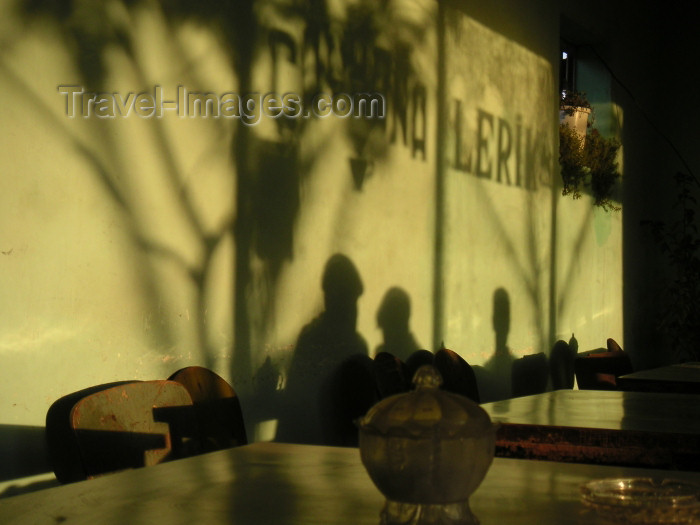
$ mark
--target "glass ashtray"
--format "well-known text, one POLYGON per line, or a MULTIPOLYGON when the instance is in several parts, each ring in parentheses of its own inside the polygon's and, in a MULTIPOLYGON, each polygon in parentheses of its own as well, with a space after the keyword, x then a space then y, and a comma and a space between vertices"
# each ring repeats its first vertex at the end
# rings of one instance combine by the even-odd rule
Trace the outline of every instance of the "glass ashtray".
POLYGON ((584 503, 596 509, 600 516, 614 523, 625 524, 647 524, 664 525, 700 523, 700 485, 680 480, 670 479, 657 480, 649 478, 623 478, 619 479, 605 479, 592 481, 581 486, 582 499, 584 503))

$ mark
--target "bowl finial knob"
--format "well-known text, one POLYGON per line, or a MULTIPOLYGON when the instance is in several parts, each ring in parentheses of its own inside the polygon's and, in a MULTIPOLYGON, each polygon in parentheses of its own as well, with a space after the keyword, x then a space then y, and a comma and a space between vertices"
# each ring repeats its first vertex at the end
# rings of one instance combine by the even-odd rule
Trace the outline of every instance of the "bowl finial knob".
POLYGON ((416 389, 420 389, 431 388, 431 389, 438 388, 442 385, 443 381, 442 377, 439 372, 434 366, 428 364, 420 366, 415 373, 412 381, 416 389))

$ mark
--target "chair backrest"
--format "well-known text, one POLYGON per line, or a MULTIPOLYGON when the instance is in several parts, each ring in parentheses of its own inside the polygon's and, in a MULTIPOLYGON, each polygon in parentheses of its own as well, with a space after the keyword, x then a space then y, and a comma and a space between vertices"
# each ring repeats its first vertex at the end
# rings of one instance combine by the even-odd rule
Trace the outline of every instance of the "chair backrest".
POLYGON ((373 370, 377 389, 380 399, 401 393, 406 392, 410 389, 410 384, 407 372, 407 367, 399 358, 388 352, 383 352, 378 353, 373 360, 373 370))
POLYGON ((68 483, 86 479, 87 475, 82 460, 77 440, 71 422, 71 412, 76 403, 89 395, 112 387, 129 383, 134 381, 120 381, 93 386, 61 397, 52 404, 47 412, 45 432, 50 464, 59 482, 68 483))
POLYGON ((575 381, 574 363, 576 356, 575 352, 566 341, 560 340, 554 344, 549 359, 551 381, 553 390, 566 389, 573 389, 575 381))
POLYGON ((633 367, 630 359, 626 352, 622 351, 615 351, 596 350, 577 355, 574 363, 576 380, 579 389, 588 390, 618 390, 617 377, 633 372, 633 367))
POLYGON ((613 339, 609 337, 606 341, 606 345, 609 352, 622 352, 623 350, 619 344, 613 339))
POLYGON ((184 444, 181 429, 196 427, 192 410, 192 400, 186 389, 178 383, 169 381, 130 382, 100 390, 84 397, 73 406, 70 416, 71 426, 75 434, 84 469, 88 478, 115 471, 154 465, 169 459, 181 457, 184 444))
POLYGON ((247 444, 247 437, 239 399, 233 387, 219 375, 209 369, 198 366, 190 366, 179 370, 172 374, 168 379, 183 385, 190 395, 193 401, 198 433, 195 437, 200 452, 205 452, 238 446, 247 444))
POLYGON ((406 361, 406 367, 409 385, 412 385, 413 377, 418 369, 423 365, 428 364, 434 364, 434 354, 428 350, 424 349, 420 349, 413 352, 406 361))
POLYGON ((513 362, 511 372, 511 389, 513 397, 517 397, 542 393, 546 391, 549 379, 549 365, 548 360, 544 353, 536 353, 538 354, 527 355, 513 362))
POLYGON ((328 445, 341 446, 358 446, 358 428, 355 421, 366 414, 369 409, 378 401, 378 394, 373 373, 373 360, 365 354, 356 354, 344 359, 337 369, 333 370, 319 396, 320 416, 322 423, 323 443, 328 445))
POLYGON ((443 348, 436 352, 434 359, 434 366, 441 374, 443 381, 441 388, 447 391, 463 395, 479 404, 480 400, 475 374, 470 365, 460 356, 456 352, 443 348))

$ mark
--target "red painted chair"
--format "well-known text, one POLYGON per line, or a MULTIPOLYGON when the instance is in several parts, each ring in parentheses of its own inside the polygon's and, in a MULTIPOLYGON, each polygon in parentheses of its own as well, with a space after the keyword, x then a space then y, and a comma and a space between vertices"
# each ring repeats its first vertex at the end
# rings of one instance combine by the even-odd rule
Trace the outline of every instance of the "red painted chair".
POLYGON ((64 483, 83 480, 87 477, 81 458, 79 449, 71 423, 71 412, 76 403, 89 395, 111 387, 125 384, 133 381, 122 381, 93 386, 64 396, 53 402, 47 413, 45 432, 50 464, 59 482, 64 483))
POLYGON ((192 410, 192 400, 186 389, 178 383, 170 381, 143 381, 114 386, 89 395, 77 402, 71 411, 71 426, 74 432, 87 478, 115 471, 154 465, 170 459, 186 456, 186 434, 197 425, 192 410))
POLYGON ((628 354, 622 350, 614 340, 608 338, 607 349, 599 349, 579 354, 576 358, 574 364, 576 380, 579 389, 590 390, 618 390, 617 377, 634 372, 633 366, 628 354))
POLYGON ((47 413, 46 424, 46 436, 51 464, 58 480, 63 483, 85 480, 108 472, 153 465, 165 460, 185 455, 187 429, 196 426, 192 409, 192 401, 186 389, 180 384, 166 381, 124 381, 94 386, 65 396, 54 402, 47 413))

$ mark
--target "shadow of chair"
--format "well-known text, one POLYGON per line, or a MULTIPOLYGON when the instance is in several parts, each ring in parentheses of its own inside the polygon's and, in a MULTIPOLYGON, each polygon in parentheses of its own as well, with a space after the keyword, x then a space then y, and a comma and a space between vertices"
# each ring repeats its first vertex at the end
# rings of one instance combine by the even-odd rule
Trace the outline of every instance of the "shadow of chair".
POLYGON ((550 368, 548 360, 544 353, 540 353, 524 356, 514 361, 512 365, 511 374, 511 391, 513 397, 519 397, 538 394, 546 391, 548 385, 550 368))
POLYGON ((434 359, 434 366, 441 374, 443 381, 441 388, 446 391, 459 394, 467 397, 479 404, 479 393, 475 375, 473 370, 469 364, 460 356, 456 352, 443 348, 436 352, 434 359))
POLYGON ((410 389, 410 382, 408 376, 406 364, 389 352, 381 351, 373 358, 373 370, 377 389, 380 400, 393 395, 406 392, 410 389))
POLYGON ((196 420, 196 435, 188 436, 195 439, 197 453, 213 451, 247 444, 247 438, 243 416, 238 396, 232 386, 221 377, 207 368, 196 366, 190 366, 181 369, 172 374, 168 379, 184 386, 193 401, 193 407, 196 420))
POLYGON ((551 382, 553 390, 568 389, 573 389, 575 381, 575 375, 574 364, 576 357, 576 353, 566 341, 558 340, 554 345, 550 354, 549 361, 551 382))
POLYGON ((606 349, 596 349, 578 355, 575 359, 574 365, 576 380, 579 389, 586 390, 618 390, 617 377, 633 372, 633 366, 627 353, 621 350, 610 351, 606 349))
POLYGON ((95 386, 66 396, 52 405, 47 416, 47 437, 52 464, 57 477, 62 483, 87 479, 110 472, 153 465, 182 456, 186 445, 185 430, 196 426, 192 409, 192 401, 186 389, 180 384, 169 381, 129 381, 95 386), (171 410, 167 415, 158 412, 165 409, 171 410), (67 425, 64 420, 67 414, 67 425))

